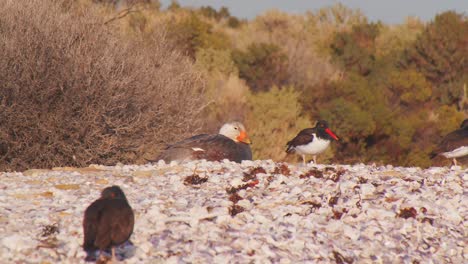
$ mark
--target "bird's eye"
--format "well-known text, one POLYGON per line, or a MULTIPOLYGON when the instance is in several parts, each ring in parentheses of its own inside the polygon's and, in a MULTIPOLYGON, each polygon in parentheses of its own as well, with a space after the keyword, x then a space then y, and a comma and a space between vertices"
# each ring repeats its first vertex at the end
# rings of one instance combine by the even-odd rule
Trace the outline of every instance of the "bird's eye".
POLYGON ((234 127, 235 130, 238 130, 238 127, 234 127))

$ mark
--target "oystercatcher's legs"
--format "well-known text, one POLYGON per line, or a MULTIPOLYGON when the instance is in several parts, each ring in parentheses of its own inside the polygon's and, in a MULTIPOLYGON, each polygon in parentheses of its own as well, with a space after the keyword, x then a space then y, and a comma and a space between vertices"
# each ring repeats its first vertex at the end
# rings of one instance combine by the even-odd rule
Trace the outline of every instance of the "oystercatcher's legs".
POLYGON ((313 155, 314 165, 318 164, 317 163, 316 158, 318 157, 315 155, 313 155))
POLYGON ((453 158, 453 162, 454 166, 457 166, 457 163, 456 158, 453 158))
POLYGON ((99 250, 99 255, 97 260, 96 263, 106 263, 106 258, 102 250, 99 250))
POLYGON ((302 154, 303 165, 305 166, 306 165, 306 161, 305 156, 306 155, 302 154))
POLYGON ((115 247, 111 247, 113 248, 110 250, 112 250, 112 254, 111 263, 115 263, 116 262, 115 251, 115 247))

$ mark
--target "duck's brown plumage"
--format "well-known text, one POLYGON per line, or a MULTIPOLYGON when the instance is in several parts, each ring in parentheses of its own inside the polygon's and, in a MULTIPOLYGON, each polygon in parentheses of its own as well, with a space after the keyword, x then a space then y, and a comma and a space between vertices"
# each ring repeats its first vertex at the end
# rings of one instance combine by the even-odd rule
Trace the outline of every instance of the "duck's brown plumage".
POLYGON ((235 122, 224 125, 220 132, 225 131, 227 126, 228 132, 224 133, 231 135, 229 129, 239 134, 232 135, 233 139, 221 134, 216 134, 212 135, 208 134, 201 134, 183 140, 169 146, 158 156, 156 160, 164 160, 165 162, 176 161, 183 161, 203 159, 210 161, 218 161, 226 159, 240 163, 243 160, 252 160, 252 152, 249 144, 245 143, 250 141, 246 135, 242 124, 235 122), (239 139, 239 135, 243 135, 241 138, 244 142, 235 139, 239 139))
POLYGON ((204 134, 202 135, 198 135, 184 140, 167 147, 164 152, 159 155, 158 160, 164 160, 165 162, 169 162, 175 160, 181 161, 186 160, 190 160, 205 159, 209 161, 218 161, 226 159, 240 163, 243 160, 252 160, 252 153, 249 145, 241 142, 235 142, 227 137, 219 134, 213 135, 204 134))
POLYGON ((98 250, 102 251, 119 245, 127 241, 133 232, 134 224, 134 214, 122 190, 118 186, 106 187, 102 192, 101 197, 89 205, 85 211, 83 222, 84 239, 83 248, 89 254, 94 251, 98 250))

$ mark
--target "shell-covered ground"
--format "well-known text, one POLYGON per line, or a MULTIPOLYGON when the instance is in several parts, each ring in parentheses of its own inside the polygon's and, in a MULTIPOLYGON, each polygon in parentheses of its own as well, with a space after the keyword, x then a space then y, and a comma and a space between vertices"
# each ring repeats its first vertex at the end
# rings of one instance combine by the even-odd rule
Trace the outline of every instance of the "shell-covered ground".
POLYGON ((143 165, 91 166, 87 168, 55 168, 51 170, 31 170, 20 173, 0 173, 0 258, 2 263, 73 263, 84 262, 85 253, 82 249, 82 217, 87 206, 98 197, 105 186, 118 185, 123 189, 135 213, 136 221, 130 243, 118 249, 119 258, 128 263, 353 263, 468 263, 467 233, 468 201, 467 191, 468 169, 435 167, 427 169, 385 166, 347 165, 301 165, 252 160, 244 163, 195 161, 181 165, 160 163, 143 165))

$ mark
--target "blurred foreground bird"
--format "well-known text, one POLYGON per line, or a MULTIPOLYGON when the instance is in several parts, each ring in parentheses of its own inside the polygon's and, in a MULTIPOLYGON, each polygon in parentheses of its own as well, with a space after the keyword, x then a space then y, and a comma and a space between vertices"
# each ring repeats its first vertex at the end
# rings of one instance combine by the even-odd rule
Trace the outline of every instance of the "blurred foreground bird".
POLYGON ((83 222, 84 239, 83 248, 88 253, 86 260, 93 260, 94 254, 96 250, 100 250, 100 258, 104 258, 102 251, 112 248, 112 260, 115 260, 115 246, 122 244, 128 240, 133 232, 134 224, 134 213, 127 200, 125 195, 119 186, 112 186, 104 189, 101 194, 101 197, 93 202, 85 211, 83 222))
POLYGON ((465 119, 461 124, 460 128, 446 135, 439 144, 436 148, 430 155, 431 159, 439 155, 446 157, 444 158, 452 159, 453 164, 457 167, 457 162, 456 158, 460 158, 464 156, 468 155, 468 119, 465 119))
POLYGON ((316 165, 316 156, 321 153, 325 151, 329 146, 331 140, 340 140, 328 127, 328 123, 323 120, 319 120, 314 128, 306 128, 299 132, 297 136, 288 142, 286 151, 288 154, 295 153, 301 155, 303 160, 303 164, 305 165, 305 155, 313 155, 313 160, 316 165))
POLYGON ((226 159, 240 163, 243 160, 252 160, 252 154, 250 146, 251 142, 242 123, 238 122, 231 122, 223 125, 219 131, 219 134, 209 135, 211 134, 202 134, 191 137, 170 145, 160 154, 156 160, 149 160, 151 161, 164 160, 165 162, 176 161, 186 161, 204 159, 210 161, 218 161, 226 159))

